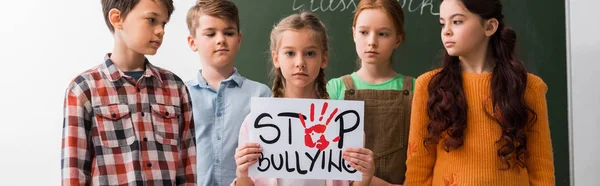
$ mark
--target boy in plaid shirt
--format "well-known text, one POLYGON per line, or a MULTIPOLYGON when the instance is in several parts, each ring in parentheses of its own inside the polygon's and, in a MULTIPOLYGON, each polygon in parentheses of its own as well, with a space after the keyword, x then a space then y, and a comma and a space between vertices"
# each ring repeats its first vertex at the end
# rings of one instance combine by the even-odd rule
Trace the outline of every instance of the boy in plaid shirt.
POLYGON ((101 0, 104 18, 115 39, 113 51, 104 57, 104 63, 82 73, 73 80, 66 91, 62 146, 62 185, 196 185, 196 158, 193 117, 189 94, 182 80, 171 72, 152 65, 144 55, 154 55, 160 46, 165 32, 164 27, 174 9, 172 0, 101 0))

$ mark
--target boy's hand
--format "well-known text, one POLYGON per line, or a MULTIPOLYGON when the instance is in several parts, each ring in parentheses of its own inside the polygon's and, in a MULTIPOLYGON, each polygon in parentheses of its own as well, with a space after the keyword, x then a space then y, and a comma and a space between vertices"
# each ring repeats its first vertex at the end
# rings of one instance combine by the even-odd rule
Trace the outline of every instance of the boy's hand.
POLYGON ((347 148, 343 153, 343 158, 355 169, 361 172, 362 173, 363 181, 371 180, 374 174, 375 169, 374 162, 373 152, 371 150, 364 148, 347 148))
POLYGON ((242 146, 236 149, 235 157, 236 165, 237 165, 236 172, 236 176, 239 178, 248 178, 248 172, 249 166, 250 166, 256 163, 258 159, 261 155, 262 149, 258 143, 247 143, 242 146))

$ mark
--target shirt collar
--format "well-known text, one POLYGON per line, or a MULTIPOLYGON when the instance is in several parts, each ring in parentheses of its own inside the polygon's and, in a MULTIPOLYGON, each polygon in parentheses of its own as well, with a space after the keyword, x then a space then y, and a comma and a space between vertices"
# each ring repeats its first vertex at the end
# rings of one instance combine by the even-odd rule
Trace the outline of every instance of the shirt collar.
MULTIPOLYGON (((223 82, 233 82, 235 86, 240 87, 241 87, 245 78, 241 76, 238 72, 237 68, 234 68, 234 71, 232 75, 228 78, 222 81, 223 82)), ((210 87, 207 82, 202 76, 202 69, 200 69, 197 74, 197 75, 196 79, 192 80, 190 84, 190 85, 194 86, 198 86, 201 88, 210 88, 210 87)))
MULTIPOLYGON (((103 71, 106 75, 110 81, 116 81, 124 77, 125 73, 118 69, 114 63, 110 58, 111 53, 107 53, 104 58, 103 71)), ((163 82, 160 77, 158 72, 158 68, 153 65, 149 62, 147 58, 145 58, 145 69, 144 74, 141 76, 146 78, 150 77, 153 77, 153 79, 157 80, 161 86, 163 82)))

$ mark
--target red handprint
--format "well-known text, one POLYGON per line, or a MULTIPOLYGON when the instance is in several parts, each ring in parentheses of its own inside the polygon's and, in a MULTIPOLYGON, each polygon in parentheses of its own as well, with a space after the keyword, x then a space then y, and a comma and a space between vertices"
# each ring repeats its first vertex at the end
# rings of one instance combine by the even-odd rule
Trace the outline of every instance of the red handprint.
MULTIPOLYGON (((316 148, 320 150, 323 150, 327 148, 330 142, 325 138, 324 134, 328 125, 337 112, 338 110, 336 107, 330 115, 323 125, 323 123, 319 123, 312 126, 307 129, 306 124, 303 114, 299 113, 299 118, 305 130, 305 146, 312 148, 316 148), (311 136, 312 133, 320 134, 319 140, 314 141, 311 136)), ((321 115, 318 122, 323 122, 323 117, 326 111, 328 106, 327 101, 323 105, 321 112, 321 115)), ((314 108, 315 106, 313 102, 310 109, 310 122, 315 122, 314 117, 314 108)), ((332 140, 336 143, 339 139, 339 136, 332 140)))

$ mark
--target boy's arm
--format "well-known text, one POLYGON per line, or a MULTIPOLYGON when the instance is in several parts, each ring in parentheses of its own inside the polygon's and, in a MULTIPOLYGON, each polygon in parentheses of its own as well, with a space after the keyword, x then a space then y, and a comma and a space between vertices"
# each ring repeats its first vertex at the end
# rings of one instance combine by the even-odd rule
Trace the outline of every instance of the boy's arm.
POLYGON ((180 92, 182 118, 180 125, 180 133, 179 158, 177 172, 177 185, 196 185, 196 153, 195 130, 192 113, 192 105, 190 96, 188 90, 186 86, 182 86, 180 92))
POLYGON ((262 89, 260 97, 271 97, 272 95, 271 89, 267 86, 263 84, 261 84, 263 88, 262 89))
POLYGON ((61 165, 62 185, 90 185, 91 174, 93 147, 91 140, 90 132, 92 124, 91 117, 91 104, 89 101, 89 91, 85 92, 76 84, 74 82, 67 91, 64 102, 63 134, 62 137, 62 160, 61 165))

